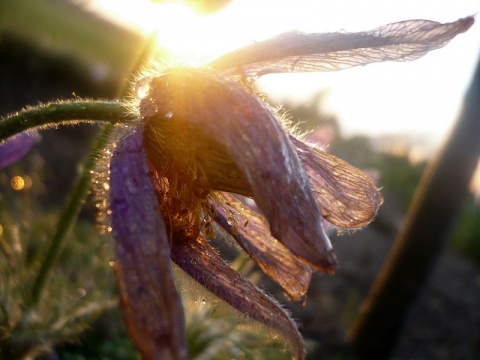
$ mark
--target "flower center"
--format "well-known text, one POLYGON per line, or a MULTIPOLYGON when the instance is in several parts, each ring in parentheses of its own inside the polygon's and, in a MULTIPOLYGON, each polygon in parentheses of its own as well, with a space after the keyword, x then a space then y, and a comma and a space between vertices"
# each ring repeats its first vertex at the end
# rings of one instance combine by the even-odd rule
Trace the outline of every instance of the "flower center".
POLYGON ((170 224, 170 233, 176 237, 196 237, 202 229, 206 235, 211 235, 210 224, 215 216, 214 203, 223 202, 221 196, 212 196, 212 191, 227 191, 247 196, 251 195, 250 187, 227 152, 196 123, 188 120, 193 116, 202 116, 202 114, 189 114, 188 100, 182 90, 187 86, 193 86, 185 76, 189 72, 180 72, 177 68, 177 72, 170 72, 164 75, 150 79, 146 90, 144 80, 142 84, 142 97, 140 108, 144 121, 144 145, 151 167, 154 171, 153 179, 157 190, 158 200, 166 223, 170 224))

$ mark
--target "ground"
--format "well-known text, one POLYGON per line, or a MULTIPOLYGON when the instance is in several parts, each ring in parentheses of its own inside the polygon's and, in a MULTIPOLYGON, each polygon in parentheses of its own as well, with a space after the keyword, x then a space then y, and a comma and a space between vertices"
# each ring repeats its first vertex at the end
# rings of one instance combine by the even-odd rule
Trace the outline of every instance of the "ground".
MULTIPOLYGON (((391 359, 480 359, 480 265, 462 254, 451 251, 448 246, 437 262, 425 287, 416 303, 412 305, 403 333, 391 359)), ((311 359, 330 359, 334 354, 342 358, 352 358, 345 349, 344 335, 354 316, 388 254, 394 235, 385 231, 384 227, 377 226, 373 223, 364 229, 351 234, 346 234, 333 239, 337 254, 340 261, 340 268, 334 276, 315 274, 309 292, 308 305, 304 308, 290 307, 301 325, 306 338, 316 339, 318 347, 311 359)))

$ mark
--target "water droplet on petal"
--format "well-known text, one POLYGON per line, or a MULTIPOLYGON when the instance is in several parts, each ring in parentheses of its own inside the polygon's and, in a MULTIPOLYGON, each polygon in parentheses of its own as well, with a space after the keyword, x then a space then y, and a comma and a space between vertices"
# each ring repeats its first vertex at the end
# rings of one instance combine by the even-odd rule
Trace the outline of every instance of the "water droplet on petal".
POLYGON ((172 111, 168 111, 164 116, 166 118, 171 118, 173 117, 173 113, 172 111))
POLYGON ((127 189, 131 194, 133 194, 137 193, 137 185, 132 178, 127 178, 125 182, 127 189))
POLYGON ((142 169, 141 169, 144 174, 149 174, 150 170, 149 166, 147 164, 143 164, 142 167, 142 169))

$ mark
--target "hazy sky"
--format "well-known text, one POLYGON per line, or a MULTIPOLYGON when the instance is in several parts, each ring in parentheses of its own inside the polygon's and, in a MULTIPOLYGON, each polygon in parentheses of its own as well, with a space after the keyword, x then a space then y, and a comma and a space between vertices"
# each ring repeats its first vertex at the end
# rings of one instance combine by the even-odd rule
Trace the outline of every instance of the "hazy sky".
MULTIPOLYGON (((383 63, 331 73, 270 75, 262 78, 259 84, 272 99, 293 98, 299 101, 322 89, 330 89, 326 106, 339 117, 344 134, 408 134, 425 136, 430 141, 436 144, 440 143, 452 125, 459 110, 465 89, 471 78, 480 51, 480 25, 476 24, 465 34, 460 35, 444 48, 433 52, 421 59, 410 63, 383 63)), ((194 60, 199 61, 214 54, 219 54, 250 42, 264 39, 284 31, 297 30, 308 32, 355 31, 368 30, 390 22, 412 19, 425 19, 443 22, 450 22, 462 17, 476 14, 480 8, 480 0, 411 1, 407 0, 345 0, 327 1, 297 0, 293 1, 271 0, 237 0, 216 14, 202 17, 172 4, 157 11, 152 9, 148 0, 92 0, 90 6, 107 12, 110 16, 128 20, 131 25, 147 34, 158 26, 162 45, 177 53, 182 61, 194 60)))

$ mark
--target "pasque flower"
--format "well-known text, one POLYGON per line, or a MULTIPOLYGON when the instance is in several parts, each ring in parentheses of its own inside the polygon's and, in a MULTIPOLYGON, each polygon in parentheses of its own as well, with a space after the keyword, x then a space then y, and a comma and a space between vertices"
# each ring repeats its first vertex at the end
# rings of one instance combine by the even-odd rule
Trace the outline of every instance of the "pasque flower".
POLYGON ((383 60, 407 61, 420 57, 430 50, 443 46, 455 35, 468 29, 473 20, 468 18, 446 25, 428 21, 410 21, 392 24, 368 32, 352 34, 288 34, 244 48, 215 60, 205 69, 175 67, 155 76, 143 78, 137 85, 139 120, 117 143, 110 162, 110 196, 111 220, 116 247, 116 271, 123 315, 134 343, 145 359, 187 359, 188 353, 184 333, 183 311, 173 278, 170 260, 214 294, 250 317, 283 333, 290 343, 293 358, 302 358, 304 353, 303 341, 292 318, 277 302, 234 271, 219 256, 209 243, 216 227, 224 228, 256 262, 262 270, 282 287, 294 302, 303 303, 313 269, 332 273, 337 265, 332 245, 322 226, 322 218, 337 226, 351 228, 364 226, 372 220, 382 200, 373 181, 359 170, 288 133, 281 123, 279 115, 258 97, 249 85, 252 78, 271 72, 336 70, 383 60), (254 199, 260 213, 250 209, 237 195, 254 199))

